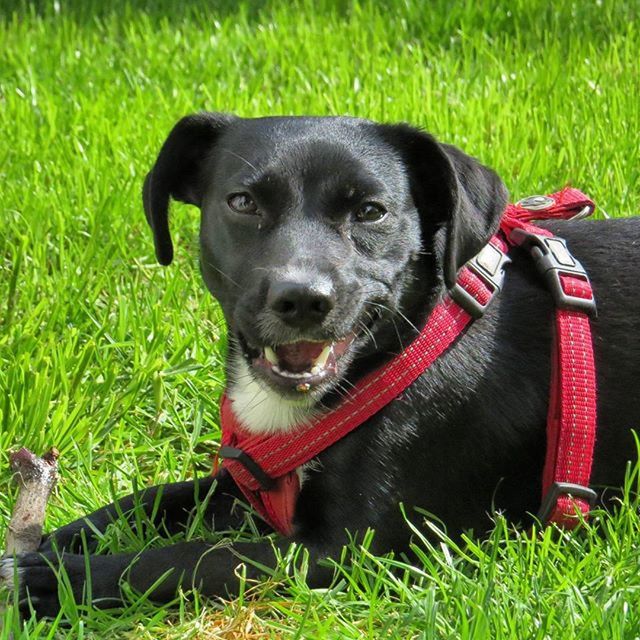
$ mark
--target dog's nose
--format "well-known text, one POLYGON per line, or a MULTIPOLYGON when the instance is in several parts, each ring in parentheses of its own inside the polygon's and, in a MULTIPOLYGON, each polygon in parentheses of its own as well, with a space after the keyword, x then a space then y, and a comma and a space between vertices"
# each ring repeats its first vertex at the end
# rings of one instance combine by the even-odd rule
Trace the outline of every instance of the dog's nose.
POLYGON ((267 296, 267 306, 283 321, 291 326, 303 328, 312 326, 321 323, 336 303, 334 292, 330 283, 322 281, 316 282, 278 281, 270 284, 267 296))

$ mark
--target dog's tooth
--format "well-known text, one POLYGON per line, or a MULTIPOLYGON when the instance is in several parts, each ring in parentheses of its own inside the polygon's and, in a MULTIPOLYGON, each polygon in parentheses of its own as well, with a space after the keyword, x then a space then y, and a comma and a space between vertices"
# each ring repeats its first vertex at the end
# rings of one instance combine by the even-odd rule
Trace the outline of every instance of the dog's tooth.
POLYGON ((278 358, 276 354, 272 348, 268 346, 267 345, 264 349, 264 351, 265 359, 270 363, 275 366, 277 366, 279 361, 278 362, 278 358))
POLYGON ((321 373, 321 367, 320 367, 316 365, 316 366, 313 367, 310 372, 311 375, 317 375, 321 373))
POLYGON ((314 361, 314 370, 317 366, 320 369, 324 367, 333 349, 333 342, 325 347, 322 351, 314 361))
POLYGON ((292 372, 285 370, 281 369, 274 365, 271 369, 280 375, 292 379, 298 379, 300 380, 306 378, 313 377, 313 373, 308 371, 300 372, 292 372))

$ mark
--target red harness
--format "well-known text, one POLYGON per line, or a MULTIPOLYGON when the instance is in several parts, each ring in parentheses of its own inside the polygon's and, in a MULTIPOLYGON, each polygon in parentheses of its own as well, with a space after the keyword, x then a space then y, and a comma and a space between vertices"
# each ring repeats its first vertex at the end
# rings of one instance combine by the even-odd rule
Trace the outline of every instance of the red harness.
POLYGON ((481 251, 460 270, 456 284, 433 310, 420 334, 399 356, 362 379, 344 402, 328 414, 295 431, 274 435, 254 435, 244 429, 235 416, 229 398, 224 394, 221 404, 222 445, 218 455, 254 509, 281 534, 290 535, 299 486, 296 469, 355 429, 394 399, 450 347, 474 319, 480 317, 503 284, 505 266, 511 261, 506 254, 511 246, 520 246, 529 251, 552 294, 556 305, 555 333, 552 356, 552 374, 547 429, 547 451, 543 477, 542 507, 538 515, 541 522, 552 522, 572 529, 579 521, 577 511, 587 515, 597 495, 589 486, 596 427, 596 385, 589 315, 595 312, 595 303, 589 279, 581 265, 568 251, 564 240, 532 224, 531 220, 552 218, 569 219, 591 215, 595 204, 577 189, 567 188, 551 196, 535 196, 506 207, 498 232, 481 251))

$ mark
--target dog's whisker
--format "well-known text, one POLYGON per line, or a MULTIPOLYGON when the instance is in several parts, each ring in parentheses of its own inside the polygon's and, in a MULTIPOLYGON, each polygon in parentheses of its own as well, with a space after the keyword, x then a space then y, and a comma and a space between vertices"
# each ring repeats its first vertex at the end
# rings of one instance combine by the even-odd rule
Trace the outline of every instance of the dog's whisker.
POLYGON ((238 283, 232 278, 230 276, 220 269, 215 265, 207 261, 206 265, 211 267, 219 273, 228 280, 234 285, 239 288, 242 286, 238 283))
POLYGON ((402 319, 414 330, 416 334, 420 334, 420 331, 410 319, 401 311, 398 309, 397 311, 396 309, 396 314, 402 319))
POLYGON ((382 303, 370 301, 369 304, 376 307, 380 308, 386 311, 392 316, 397 316, 404 321, 418 334, 420 331, 415 325, 403 312, 398 309, 392 309, 382 303))
POLYGON ((376 349, 378 348, 377 342, 373 333, 369 328, 364 321, 360 320, 358 324, 362 331, 367 334, 373 343, 376 349))
POLYGON ((400 348, 401 351, 405 349, 404 344, 397 326, 394 316, 391 316, 390 319, 394 328, 398 341, 400 348))
POLYGON ((220 150, 231 155, 235 157, 243 162, 257 173, 259 173, 258 168, 254 166, 251 162, 239 154, 232 150, 227 148, 221 148, 220 150))
POLYGON ((403 341, 402 341, 397 325, 395 321, 395 316, 399 315, 395 310, 390 308, 386 305, 378 302, 369 301, 369 305, 388 313, 389 319, 392 323, 394 327, 397 337, 402 349, 404 349, 403 341))

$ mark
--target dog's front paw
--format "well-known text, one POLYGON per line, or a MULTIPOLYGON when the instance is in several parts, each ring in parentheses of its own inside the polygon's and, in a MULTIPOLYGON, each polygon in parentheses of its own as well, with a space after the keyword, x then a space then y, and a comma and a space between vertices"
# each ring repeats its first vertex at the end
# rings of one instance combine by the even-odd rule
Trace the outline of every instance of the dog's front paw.
POLYGON ((0 583, 14 593, 22 617, 29 617, 32 609, 38 617, 54 617, 60 609, 58 594, 58 581, 55 568, 58 564, 58 558, 50 554, 29 553, 0 559, 0 583))
POLYGON ((122 603, 119 585, 120 579, 128 564, 123 556, 88 556, 88 563, 84 555, 49 552, 36 552, 0 559, 0 582, 13 591, 22 617, 30 617, 32 610, 38 618, 56 616, 61 607, 60 598, 70 598, 77 603, 88 602, 100 607, 112 607, 122 603), (91 581, 87 580, 89 571, 91 581), (91 591, 87 590, 90 583, 91 591))

